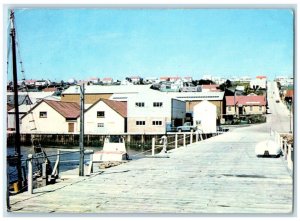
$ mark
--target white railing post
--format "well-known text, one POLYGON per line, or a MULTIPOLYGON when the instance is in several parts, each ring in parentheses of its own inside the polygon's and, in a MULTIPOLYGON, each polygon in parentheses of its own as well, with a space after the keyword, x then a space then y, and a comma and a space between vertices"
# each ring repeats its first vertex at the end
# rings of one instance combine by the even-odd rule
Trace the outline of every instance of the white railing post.
POLYGON ((183 137, 183 146, 186 147, 186 134, 184 132, 183 137))
POLYGON ((283 145, 283 139, 284 138, 280 137, 280 141, 278 145, 280 145, 280 148, 285 155, 285 151, 283 145))
POLYGON ((284 139, 283 142, 284 148, 285 152, 284 150, 285 154, 285 158, 287 161, 288 154, 288 150, 289 152, 287 144, 287 140, 284 139))
POLYGON ((91 175, 92 172, 93 174, 93 159, 94 151, 92 151, 92 153, 90 155, 90 159, 88 171, 87 175, 91 175))
POLYGON ((32 159, 32 154, 29 154, 28 157, 28 179, 27 177, 28 181, 28 192, 29 194, 33 194, 33 174, 32 159))
POLYGON ((196 133, 196 142, 198 142, 199 136, 198 130, 196 133))
POLYGON ((291 149, 292 147, 290 143, 288 146, 287 144, 288 151, 287 158, 288 164, 288 168, 291 170, 293 170, 293 166, 292 157, 291 149))
POLYGON ((194 143, 193 142, 193 131, 191 131, 190 136, 190 144, 194 143))
POLYGON ((179 148, 178 147, 178 134, 176 132, 175 137, 175 149, 179 148))
POLYGON ((154 156, 154 155, 155 151, 154 153, 155 149, 155 137, 153 137, 152 140, 152 156, 154 156))

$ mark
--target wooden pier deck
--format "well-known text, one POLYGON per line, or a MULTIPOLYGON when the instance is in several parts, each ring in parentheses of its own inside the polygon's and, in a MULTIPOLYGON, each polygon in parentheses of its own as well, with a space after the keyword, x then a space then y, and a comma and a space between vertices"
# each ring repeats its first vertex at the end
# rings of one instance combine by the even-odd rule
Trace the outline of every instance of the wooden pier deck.
POLYGON ((205 214, 214 214, 218 213, 233 214, 291 214, 293 210, 293 179, 291 174, 282 158, 256 158, 254 149, 257 142, 267 139, 269 135, 265 125, 258 125, 238 129, 188 146, 171 151, 168 158, 145 158, 100 171, 88 177, 79 177, 65 180, 59 183, 34 190, 34 194, 23 193, 10 197, 11 203, 11 213, 35 213, 39 214, 50 213, 111 214, 141 213, 146 214, 155 213, 176 214, 180 213, 205 214))

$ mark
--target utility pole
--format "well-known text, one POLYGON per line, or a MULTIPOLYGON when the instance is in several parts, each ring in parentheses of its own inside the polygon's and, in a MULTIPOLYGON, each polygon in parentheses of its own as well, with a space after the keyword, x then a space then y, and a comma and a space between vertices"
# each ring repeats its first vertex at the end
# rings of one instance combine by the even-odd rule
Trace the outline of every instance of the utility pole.
POLYGON ((290 97, 289 102, 290 116, 290 128, 289 133, 292 133, 292 116, 291 118, 292 112, 292 100, 290 97))
POLYGON ((17 161, 16 163, 18 178, 18 189, 21 187, 23 178, 22 179, 21 162, 20 139, 20 132, 19 113, 18 92, 17 75, 16 46, 15 37, 14 16, 14 12, 15 11, 11 10, 10 18, 11 24, 11 30, 10 34, 12 42, 12 58, 13 78, 14 98, 15 118, 15 156, 17 161))
POLYGON ((84 176, 84 89, 84 82, 81 86, 80 84, 80 154, 79 171, 79 176, 84 176))

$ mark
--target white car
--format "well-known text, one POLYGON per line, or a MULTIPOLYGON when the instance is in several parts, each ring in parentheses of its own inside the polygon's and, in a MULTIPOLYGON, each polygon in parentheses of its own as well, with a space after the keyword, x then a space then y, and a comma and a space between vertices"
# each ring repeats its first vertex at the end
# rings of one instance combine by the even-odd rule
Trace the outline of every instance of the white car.
POLYGON ((278 157, 280 156, 282 152, 279 145, 278 145, 272 140, 265 140, 267 141, 263 141, 257 144, 255 148, 255 153, 257 157, 264 156, 271 156, 278 157))

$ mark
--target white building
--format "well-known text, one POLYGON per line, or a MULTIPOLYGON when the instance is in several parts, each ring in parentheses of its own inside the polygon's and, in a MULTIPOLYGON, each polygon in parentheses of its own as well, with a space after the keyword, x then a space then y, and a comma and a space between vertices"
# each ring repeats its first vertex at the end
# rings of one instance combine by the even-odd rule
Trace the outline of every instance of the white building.
POLYGON ((149 93, 141 93, 134 95, 132 95, 128 101, 127 111, 128 133, 145 134, 154 133, 158 134, 165 133, 167 129, 172 126, 176 126, 182 124, 185 117, 186 110, 185 109, 185 102, 172 98, 167 94, 156 91, 149 93))
POLYGON ((127 132, 127 102, 121 102, 103 99, 100 99, 92 105, 87 109, 85 111, 85 134, 121 134, 127 132))
POLYGON ((34 133, 65 134, 72 133, 70 134, 79 133, 80 128, 79 127, 80 108, 78 103, 72 102, 67 102, 46 100, 42 100, 41 102, 36 105, 26 114, 21 118, 20 133, 34 133))
POLYGON ((217 113, 217 109, 215 105, 208 101, 205 100, 200 103, 194 106, 193 113, 194 115, 193 120, 193 124, 197 126, 197 128, 201 130, 204 133, 216 133, 216 125, 217 113))

